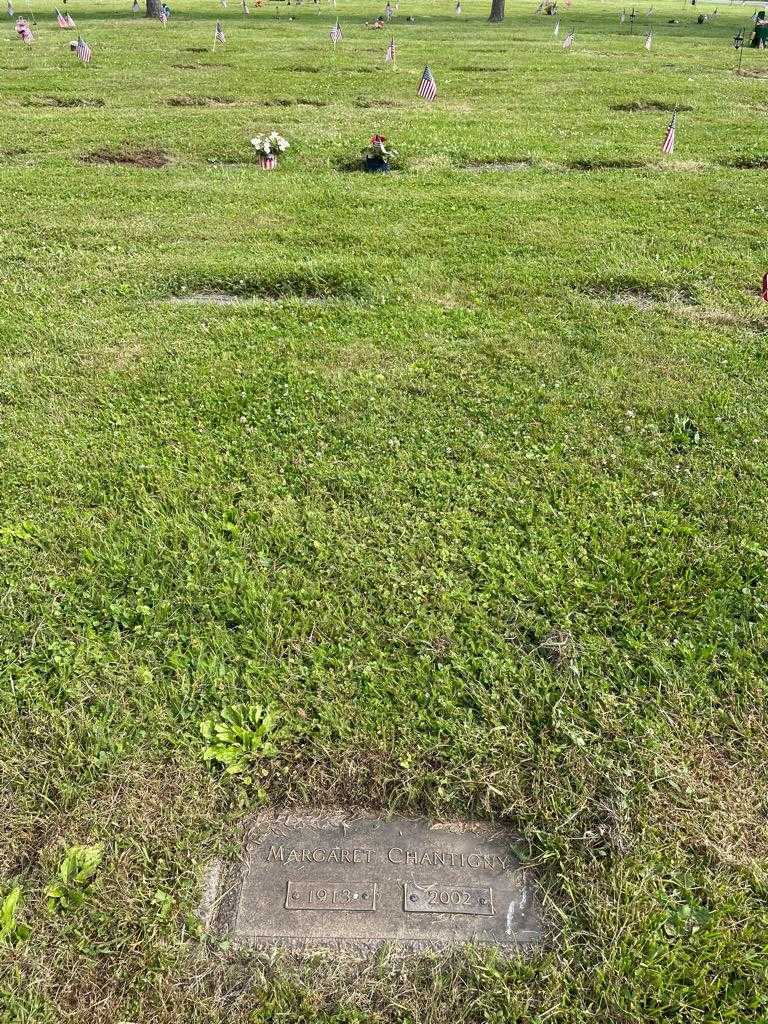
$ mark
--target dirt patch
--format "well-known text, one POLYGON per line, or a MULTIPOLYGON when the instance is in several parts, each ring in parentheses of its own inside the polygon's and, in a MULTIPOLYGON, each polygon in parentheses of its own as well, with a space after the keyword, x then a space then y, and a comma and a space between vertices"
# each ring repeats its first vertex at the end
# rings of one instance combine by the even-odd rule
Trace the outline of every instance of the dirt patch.
POLYGON ((708 170, 712 165, 702 161, 688 160, 674 160, 665 157, 648 165, 655 169, 664 172, 702 173, 708 170))
POLYGON ((764 336, 768 331, 768 317, 761 319, 749 314, 702 306, 694 291, 684 285, 674 283, 652 282, 631 278, 617 278, 593 282, 584 289, 591 297, 643 312, 664 310, 671 314, 684 317, 693 323, 764 336))
POLYGON ((156 169, 166 166, 170 161, 169 155, 162 150, 150 149, 142 149, 136 150, 121 149, 117 150, 98 150, 80 157, 82 162, 88 164, 111 164, 156 169))
POLYGON ((756 334, 764 337, 768 332, 768 317, 759 319, 723 310, 694 308, 689 306, 681 311, 698 322, 705 323, 710 326, 739 330, 749 334, 756 334))
POLYGON ((637 113, 648 112, 672 112, 676 109, 679 111, 690 111, 694 108, 686 105, 676 105, 661 101, 633 101, 612 105, 609 109, 619 112, 633 112, 637 113))
POLYGON ((189 108, 212 107, 233 105, 237 102, 231 98, 221 97, 187 96, 171 97, 166 101, 168 106, 173 107, 189 108))
POLYGON ((768 842, 768 817, 765 812, 768 798, 765 775, 760 770, 759 733, 753 751, 729 747, 725 741, 718 743, 701 739, 690 742, 681 757, 670 758, 664 770, 673 785, 652 788, 650 807, 665 829, 676 825, 687 838, 687 847, 706 853, 709 862, 724 868, 745 868, 750 876, 762 859, 768 842))
POLYGON ((404 106, 401 102, 394 100, 378 99, 362 97, 358 97, 354 102, 354 106, 361 109, 380 108, 398 108, 404 106))
POLYGON ((741 71, 737 72, 740 76, 754 78, 768 78, 768 67, 763 69, 742 69, 741 71))
POLYGON ((257 276, 234 279, 198 279, 174 282, 170 289, 170 301, 186 304, 207 304, 230 305, 249 300, 278 301, 289 299, 299 299, 305 302, 322 302, 338 299, 356 298, 364 293, 362 280, 334 269, 301 267, 294 269, 269 271, 257 276))
POLYGON ((583 158, 568 162, 566 166, 569 170, 584 171, 618 170, 629 169, 638 169, 646 166, 643 161, 633 159, 613 158, 583 158))
POLYGON ((172 64, 171 67, 181 70, 217 70, 223 67, 231 67, 230 63, 221 61, 217 61, 215 65, 202 63, 192 64, 172 64))
POLYGON ((549 662, 554 669, 561 672, 569 669, 573 670, 576 664, 576 647, 573 637, 570 632, 556 628, 542 641, 538 648, 539 653, 549 662))
POLYGON ((105 102, 103 99, 45 96, 47 97, 36 97, 30 98, 25 101, 25 106, 43 108, 47 107, 60 108, 101 108, 105 106, 105 102))
POLYGON ((531 160, 526 159, 511 159, 500 161, 473 161, 462 166, 464 170, 476 172, 512 172, 530 169, 533 165, 531 160))
POLYGON ((663 282, 653 282, 630 277, 619 277, 594 281, 588 284, 584 290, 593 297, 610 301, 618 305, 628 306, 646 312, 660 305, 693 308, 697 305, 695 295, 687 287, 663 282))
POLYGON ((259 105, 267 107, 278 107, 307 106, 319 108, 329 106, 327 101, 305 98, 271 98, 259 101, 259 105))
POLYGON ((239 304, 242 300, 239 296, 224 292, 208 291, 200 291, 198 292, 190 292, 173 296, 169 299, 173 304, 182 305, 218 305, 223 306, 239 304))
POLYGON ((738 169, 755 169, 764 170, 768 169, 768 154, 744 156, 736 157, 726 165, 738 169))

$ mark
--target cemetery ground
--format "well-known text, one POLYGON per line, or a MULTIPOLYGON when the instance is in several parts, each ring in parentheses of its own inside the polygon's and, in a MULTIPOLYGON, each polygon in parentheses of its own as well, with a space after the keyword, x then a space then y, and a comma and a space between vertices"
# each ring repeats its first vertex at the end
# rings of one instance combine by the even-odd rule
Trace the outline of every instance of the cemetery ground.
POLYGON ((393 23, 397 69, 383 64, 389 33, 364 28, 378 6, 360 1, 251 10, 178 0, 166 29, 113 2, 68 4, 94 55, 89 67, 75 61, 50 9, 35 5, 35 43, 27 49, 5 23, 0 90, 3 257, 0 537, 1 672, 0 1017, 4 1022, 531 1022, 759 1022, 768 1018, 768 776, 766 772, 766 319, 758 282, 766 269, 767 55, 746 49, 740 76, 731 40, 754 9, 698 7, 654 2, 652 51, 643 49, 647 6, 629 35, 618 4, 573 0, 560 30, 577 29, 571 54, 553 36, 554 20, 511 2, 503 25, 487 24, 487 2, 402 1, 393 23), (248 960, 196 925, 200 865, 234 846, 242 817, 261 805, 356 807, 439 818, 490 818, 515 828, 541 891, 548 941, 526 956, 505 959, 484 949, 360 960, 263 953, 248 960), (360 150, 377 130, 401 153, 396 171, 378 177, 355 170, 360 150), (248 148, 251 135, 274 127, 292 142, 276 173, 261 172, 248 148), (227 718, 242 718, 243 731, 204 760, 208 739, 227 718), (660 144, 673 107, 679 108, 677 149, 665 160, 660 144), (426 62, 440 89, 433 105, 415 95, 426 62), (274 715, 274 734, 259 738, 258 707, 274 715), (328 33, 337 12, 345 35, 334 56, 328 33), (217 16, 228 42, 211 50, 217 16))

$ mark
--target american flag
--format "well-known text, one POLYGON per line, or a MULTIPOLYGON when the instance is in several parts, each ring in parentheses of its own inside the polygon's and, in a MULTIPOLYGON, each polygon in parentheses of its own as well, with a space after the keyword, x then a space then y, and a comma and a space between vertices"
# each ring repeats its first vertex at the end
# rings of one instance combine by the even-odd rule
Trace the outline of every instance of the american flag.
POLYGON ((622 26, 625 22, 626 18, 626 12, 624 11, 623 10, 620 16, 620 23, 622 26))
POLYGON ((462 12, 462 6, 460 0, 457 0, 457 2, 455 8, 455 12, 457 16, 460 16, 462 12))
POLYGON ((68 27, 67 18, 62 14, 60 10, 56 9, 56 18, 59 29, 64 29, 68 27))
POLYGON ((246 16, 250 14, 249 7, 247 1, 248 0, 242 0, 242 4, 243 12, 246 16))
POLYGON ((418 95, 423 98, 431 101, 435 99, 437 94, 437 88, 435 80, 430 68, 426 66, 423 73, 418 90, 418 95))
POLYGON ((330 37, 334 45, 343 40, 343 34, 339 24, 338 19, 337 21, 330 31, 330 37))
POLYGON ((217 20, 215 29, 215 33, 214 44, 218 42, 222 44, 226 43, 226 38, 220 21, 217 20))
POLYGON ((572 46, 575 36, 575 29, 571 29, 568 33, 564 39, 563 46, 563 50, 569 50, 572 46))
POLYGON ((165 28, 167 26, 168 16, 165 10, 161 6, 160 11, 158 16, 162 26, 165 28))
POLYGON ((394 36, 390 40, 386 53, 385 60, 387 63, 391 63, 395 61, 395 55, 396 53, 394 36))
POLYGON ((675 109, 670 122, 662 145, 662 153, 666 155, 671 155, 674 150, 676 134, 676 121, 677 113, 675 109))
POLYGON ((7 0, 7 14, 10 19, 14 16, 14 9, 11 0, 7 0))
POLYGON ((653 32, 649 31, 645 37, 644 46, 646 50, 650 51, 652 47, 653 37, 653 32))
POLYGON ((556 37, 560 36, 559 35, 561 24, 559 20, 558 20, 555 25, 553 34, 556 37))
POLYGON ((81 61, 86 64, 90 62, 92 54, 91 48, 83 38, 79 36, 75 50, 75 56, 81 61))
POLYGON ((66 23, 68 28, 75 28, 76 26, 74 20, 70 14, 65 14, 66 23))
POLYGON ((385 8, 385 17, 386 21, 391 21, 393 14, 393 9, 390 3, 388 1, 385 8))
POLYGON ((134 0, 133 4, 132 5, 132 12, 134 15, 139 13, 140 9, 138 2, 138 0, 134 0))

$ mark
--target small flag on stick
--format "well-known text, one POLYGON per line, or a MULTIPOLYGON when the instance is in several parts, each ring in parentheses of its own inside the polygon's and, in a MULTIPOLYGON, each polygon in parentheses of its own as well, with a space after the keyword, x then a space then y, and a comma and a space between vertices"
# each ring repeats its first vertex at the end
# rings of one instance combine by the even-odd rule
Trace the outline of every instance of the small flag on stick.
POLYGON ((68 25, 67 18, 63 15, 59 9, 56 9, 56 16, 57 24, 60 29, 65 29, 69 27, 68 25))
POLYGON ((90 46, 87 43, 82 37, 78 36, 77 44, 74 52, 77 59, 86 64, 91 61, 92 53, 90 46))
POLYGON ((222 44, 226 44, 226 38, 220 20, 217 20, 215 29, 214 42, 214 50, 217 43, 222 44))
POLYGON ((436 98, 437 92, 436 82, 430 68, 426 66, 423 73, 418 90, 418 95, 423 98, 432 101, 436 98))
POLYGON ((338 19, 335 24, 332 28, 330 32, 330 37, 335 47, 337 43, 343 40, 343 34, 339 24, 338 19))
POLYGON ((554 37, 558 37, 559 36, 561 24, 560 20, 558 20, 555 25, 553 33, 554 37))
POLYGON ((461 0, 457 0, 455 7, 455 10, 456 16, 461 16, 462 12, 462 9, 461 0))
POLYGON ((138 0, 133 0, 132 9, 132 13, 135 15, 139 13, 140 11, 138 0))
POLYGON ((160 12, 158 16, 161 24, 163 28, 167 27, 168 16, 164 8, 160 7, 160 12))
POLYGON ((649 31, 645 37, 644 46, 647 51, 650 51, 652 47, 653 37, 653 32, 649 31))
POLYGON ((575 29, 571 29, 568 33, 564 39, 563 44, 563 50, 570 50, 573 44, 575 36, 575 29))
POLYGON ((14 8, 11 0, 7 0, 7 16, 12 19, 14 15, 14 8))
POLYGON ((385 62, 390 63, 394 63, 396 54, 395 41, 393 36, 390 40, 386 53, 385 58, 385 62))
POLYGON ((74 20, 70 14, 65 15, 67 26, 69 28, 75 28, 76 26, 74 20))
POLYGON ((674 148, 676 139, 676 123, 677 111, 675 110, 670 121, 662 146, 662 153, 665 155, 670 155, 674 152, 674 148))

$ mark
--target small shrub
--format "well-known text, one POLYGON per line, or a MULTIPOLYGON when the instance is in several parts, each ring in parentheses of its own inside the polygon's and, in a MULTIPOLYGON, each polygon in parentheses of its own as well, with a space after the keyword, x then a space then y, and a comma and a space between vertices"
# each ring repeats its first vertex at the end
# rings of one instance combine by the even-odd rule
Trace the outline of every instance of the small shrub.
POLYGON ((200 724, 201 734, 208 743, 202 755, 205 762, 215 762, 223 766, 226 775, 244 774, 252 764, 262 758, 271 758, 279 753, 279 743, 285 734, 276 715, 267 708, 257 705, 236 704, 222 708, 219 718, 203 720, 200 724))
POLYGON ((97 844, 89 846, 79 845, 73 846, 68 850, 59 867, 57 880, 46 889, 47 904, 49 911, 59 913, 74 909, 82 903, 87 889, 94 878, 103 856, 103 844, 97 844))
POLYGON ((30 928, 17 920, 17 912, 21 903, 22 891, 20 886, 15 885, 0 903, 0 945, 14 946, 26 940, 30 933, 30 928))

